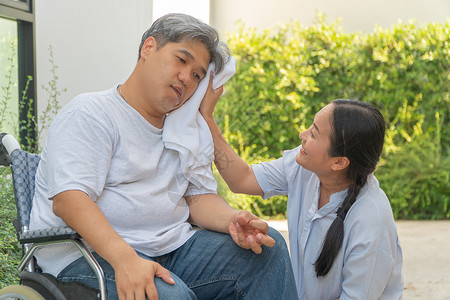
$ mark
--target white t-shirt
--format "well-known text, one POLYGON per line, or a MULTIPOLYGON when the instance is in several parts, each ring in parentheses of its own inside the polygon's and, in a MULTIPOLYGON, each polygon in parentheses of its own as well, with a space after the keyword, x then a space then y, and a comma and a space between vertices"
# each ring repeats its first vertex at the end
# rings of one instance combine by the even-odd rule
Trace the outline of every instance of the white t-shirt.
MULTIPOLYGON (((52 212, 52 197, 66 190, 79 190, 85 192, 99 207, 117 233, 136 250, 150 256, 158 256, 171 252, 186 242, 195 233, 188 222, 189 210, 184 198, 185 194, 194 194, 215 193, 215 191, 198 189, 190 185, 180 170, 180 162, 178 152, 166 149, 162 141, 162 129, 155 128, 121 98, 115 88, 106 91, 79 95, 75 98, 56 116, 51 125, 36 176, 36 188, 30 222, 30 229, 39 229, 67 225, 52 212)), ((44 272, 56 275, 71 262, 81 256, 73 246, 62 245, 56 247, 44 248, 36 252, 37 262, 44 272)))
POLYGON ((345 219, 343 244, 334 261, 332 268, 326 276, 317 279, 314 264, 321 251, 324 239, 331 224, 336 217, 336 211, 341 205, 348 190, 333 194, 330 198, 330 202, 318 210, 318 202, 320 187, 320 180, 316 175, 297 164, 295 158, 300 149, 285 151, 282 158, 270 162, 252 166, 257 180, 264 193, 264 199, 276 195, 288 195, 287 212, 291 259, 300 299, 378 299, 400 299, 403 291, 402 253, 392 212, 388 198, 380 188, 375 177, 371 175, 347 214, 345 219))

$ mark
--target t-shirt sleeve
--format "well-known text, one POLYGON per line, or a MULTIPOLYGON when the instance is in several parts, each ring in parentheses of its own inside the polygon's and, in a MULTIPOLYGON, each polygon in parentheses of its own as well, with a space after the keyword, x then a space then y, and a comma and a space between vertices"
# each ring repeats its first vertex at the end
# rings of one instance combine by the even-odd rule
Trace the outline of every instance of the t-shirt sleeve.
POLYGON ((263 192, 264 192, 263 199, 266 199, 276 195, 288 195, 288 181, 289 173, 298 166, 295 161, 295 150, 284 151, 283 157, 277 159, 270 162, 263 162, 259 164, 252 165, 253 171, 258 182, 263 192))
POLYGON ((95 201, 100 195, 104 188, 110 166, 113 149, 113 139, 112 128, 103 124, 85 112, 77 110, 72 110, 58 116, 53 122, 51 126, 46 145, 46 169, 48 188, 48 196, 50 200, 56 195, 64 191, 71 190, 79 190, 84 192, 95 201))
POLYGON ((190 181, 186 191, 184 195, 185 197, 189 196, 207 194, 217 194, 217 191, 203 186, 204 187, 200 187, 200 188, 193 184, 190 181))

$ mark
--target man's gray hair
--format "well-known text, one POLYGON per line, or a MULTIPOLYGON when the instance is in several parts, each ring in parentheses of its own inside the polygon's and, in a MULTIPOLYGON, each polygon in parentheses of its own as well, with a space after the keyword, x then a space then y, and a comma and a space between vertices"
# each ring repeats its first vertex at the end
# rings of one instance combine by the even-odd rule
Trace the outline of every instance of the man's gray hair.
POLYGON ((223 70, 224 66, 230 57, 230 51, 225 43, 221 42, 219 39, 219 34, 217 30, 211 26, 191 16, 178 13, 172 13, 161 17, 155 21, 149 29, 143 34, 139 48, 138 61, 140 57, 141 50, 145 41, 150 37, 154 37, 157 42, 158 50, 169 42, 173 42, 177 43, 186 40, 191 40, 200 42, 205 45, 206 48, 210 55, 210 62, 215 63, 215 72, 217 73, 223 70))

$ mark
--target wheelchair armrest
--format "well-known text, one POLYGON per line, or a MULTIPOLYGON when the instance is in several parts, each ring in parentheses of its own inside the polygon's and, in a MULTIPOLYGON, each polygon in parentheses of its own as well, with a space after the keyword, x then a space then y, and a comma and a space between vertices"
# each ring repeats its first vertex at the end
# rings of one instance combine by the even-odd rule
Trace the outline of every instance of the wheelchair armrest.
POLYGON ((9 166, 11 163, 11 154, 14 150, 19 149, 20 149, 20 145, 17 141, 12 135, 4 133, 0 133, 0 165, 5 166, 9 166))
POLYGON ((20 234, 19 242, 22 244, 31 243, 40 243, 52 241, 57 241, 67 239, 80 239, 81 237, 77 232, 68 226, 60 227, 49 228, 37 230, 29 230, 24 232, 20 234))
POLYGON ((5 149, 7 154, 11 155, 12 152, 17 149, 20 149, 20 146, 18 142, 15 138, 15 137, 9 134, 6 134, 2 133, 1 136, 0 143, 4 148, 5 149))

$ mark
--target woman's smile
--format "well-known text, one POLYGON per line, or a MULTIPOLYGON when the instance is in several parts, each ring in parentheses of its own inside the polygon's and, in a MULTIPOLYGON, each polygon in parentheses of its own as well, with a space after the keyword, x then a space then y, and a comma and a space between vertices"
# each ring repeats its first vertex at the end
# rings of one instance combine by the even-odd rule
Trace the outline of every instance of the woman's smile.
POLYGON ((305 155, 307 155, 307 153, 304 149, 303 144, 302 147, 300 149, 300 154, 305 155))

